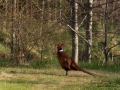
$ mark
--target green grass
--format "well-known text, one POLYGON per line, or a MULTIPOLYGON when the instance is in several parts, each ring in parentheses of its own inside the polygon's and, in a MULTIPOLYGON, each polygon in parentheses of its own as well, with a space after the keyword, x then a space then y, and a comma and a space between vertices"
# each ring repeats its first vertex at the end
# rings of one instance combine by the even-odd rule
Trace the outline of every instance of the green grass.
POLYGON ((93 60, 91 64, 87 63, 80 62, 79 65, 80 67, 88 69, 100 70, 104 71, 115 72, 119 72, 120 70, 120 61, 116 62, 117 63, 112 62, 107 64, 108 65, 104 64, 103 64, 102 60, 100 63, 98 60, 93 60))
POLYGON ((4 52, 2 51, 7 52, 9 52, 10 51, 9 47, 4 45, 1 43, 0 44, 0 52, 4 52))
POLYGON ((0 65, 0 90, 120 90, 120 77, 119 64, 109 65, 106 66, 101 64, 98 65, 97 62, 92 62, 92 64, 84 63, 80 63, 79 66, 88 71, 92 72, 96 74, 101 75, 101 77, 93 77, 84 73, 77 71, 70 71, 68 72, 68 76, 65 76, 65 71, 60 67, 59 63, 56 58, 53 62, 53 60, 48 61, 44 60, 43 61, 37 60, 33 62, 31 62, 31 64, 27 66, 22 66, 12 67, 9 60, 1 60, 0 65))
POLYGON ((120 73, 118 72, 119 73, 105 71, 93 70, 87 70, 100 75, 104 77, 96 77, 90 76, 81 72, 77 71, 70 71, 68 76, 65 76, 65 71, 60 68, 59 69, 53 68, 45 68, 37 69, 39 68, 14 67, 15 68, 10 67, 6 68, 7 67, 1 67, 0 70, 0 90, 120 90, 120 73))

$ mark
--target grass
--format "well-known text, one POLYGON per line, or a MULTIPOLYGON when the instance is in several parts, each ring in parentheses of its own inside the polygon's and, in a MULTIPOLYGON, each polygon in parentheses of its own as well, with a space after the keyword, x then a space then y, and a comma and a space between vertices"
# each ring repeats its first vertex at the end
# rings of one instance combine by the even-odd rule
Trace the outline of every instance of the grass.
POLYGON ((93 77, 84 73, 77 71, 70 71, 68 72, 68 76, 65 76, 65 72, 60 66, 56 58, 53 62, 53 60, 48 61, 44 60, 43 61, 37 60, 33 62, 28 66, 22 66, 12 67, 9 60, 1 60, 0 63, 0 90, 120 90, 120 70, 119 72, 120 67, 119 64, 105 66, 103 65, 97 64, 97 62, 93 62, 92 64, 84 63, 80 63, 79 66, 87 70, 96 74, 101 75, 101 77, 93 77))
POLYGON ((88 70, 90 71, 98 74, 103 76, 105 77, 93 77, 88 75, 81 72, 75 71, 70 71, 68 76, 65 76, 65 71, 60 68, 43 68, 39 69, 37 68, 19 67, 13 67, 15 68, 9 67, 1 67, 0 70, 0 90, 120 90, 120 73, 111 72, 95 70, 88 70))
POLYGON ((0 52, 9 52, 9 47, 7 47, 1 43, 0 44, 0 52))

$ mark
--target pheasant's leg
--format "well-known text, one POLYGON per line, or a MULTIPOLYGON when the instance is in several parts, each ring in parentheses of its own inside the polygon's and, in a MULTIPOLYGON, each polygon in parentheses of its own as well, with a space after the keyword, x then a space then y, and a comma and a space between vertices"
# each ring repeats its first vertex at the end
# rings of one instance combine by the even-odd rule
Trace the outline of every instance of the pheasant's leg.
POLYGON ((68 71, 66 69, 66 77, 68 75, 68 71))

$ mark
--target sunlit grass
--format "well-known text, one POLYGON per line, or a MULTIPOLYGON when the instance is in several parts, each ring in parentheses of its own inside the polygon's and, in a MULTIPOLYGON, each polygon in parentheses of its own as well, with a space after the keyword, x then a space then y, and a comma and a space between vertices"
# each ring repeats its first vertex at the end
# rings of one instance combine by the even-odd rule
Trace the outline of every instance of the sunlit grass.
POLYGON ((61 69, 51 68, 42 69, 24 68, 19 67, 15 68, 10 67, 12 68, 0 68, 0 90, 119 90, 120 88, 120 77, 119 75, 120 73, 107 72, 92 70, 93 71, 89 70, 90 71, 96 73, 102 76, 103 77, 95 77, 85 74, 81 72, 75 71, 70 71, 68 76, 65 76, 65 71, 61 69))
POLYGON ((3 51, 9 52, 9 47, 6 46, 1 44, 0 42, 0 49, 1 53, 3 51))

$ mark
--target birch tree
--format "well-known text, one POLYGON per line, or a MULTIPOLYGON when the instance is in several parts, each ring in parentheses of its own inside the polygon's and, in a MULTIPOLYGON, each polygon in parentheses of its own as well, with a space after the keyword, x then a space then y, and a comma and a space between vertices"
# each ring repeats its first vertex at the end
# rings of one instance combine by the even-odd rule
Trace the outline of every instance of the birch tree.
MULTIPOLYGON (((79 1, 77 0, 73 0, 72 3, 72 22, 71 26, 77 33, 78 31, 78 3, 75 3, 79 1)), ((74 62, 78 63, 78 36, 73 30, 72 33, 72 58, 76 61, 74 62)))
POLYGON ((86 32, 86 40, 89 42, 87 43, 86 44, 86 60, 90 62, 89 63, 91 62, 91 58, 92 48, 92 8, 93 0, 87 0, 87 5, 86 9, 87 7, 86 13, 87 11, 87 19, 86 32))

